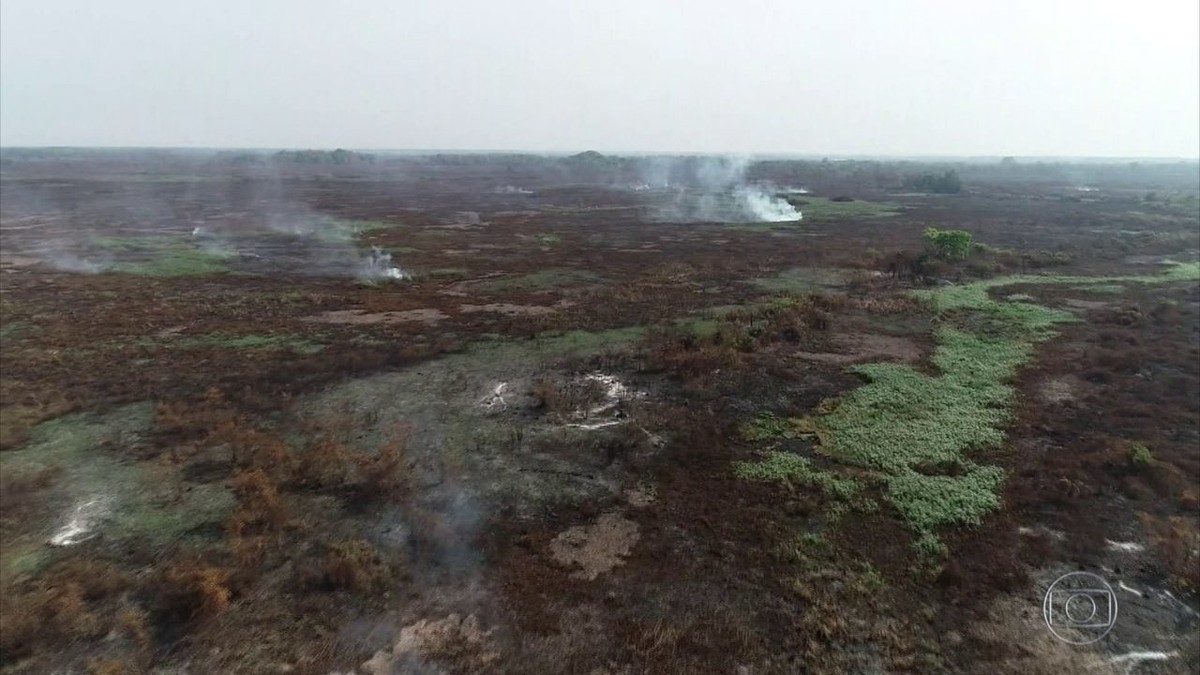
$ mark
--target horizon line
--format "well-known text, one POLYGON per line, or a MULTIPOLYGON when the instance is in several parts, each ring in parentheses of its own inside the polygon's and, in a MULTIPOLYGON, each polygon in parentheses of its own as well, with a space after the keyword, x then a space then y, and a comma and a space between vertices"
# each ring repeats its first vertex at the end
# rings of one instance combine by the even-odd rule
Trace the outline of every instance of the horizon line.
POLYGON ((339 149, 353 152, 422 155, 446 154, 560 156, 568 156, 590 151, 616 156, 722 156, 781 159, 812 160, 831 159, 952 160, 999 160, 1011 157, 1015 160, 1039 161, 1054 160, 1192 162, 1200 162, 1200 156, 1110 155, 1022 154, 948 154, 926 153, 839 153, 764 151, 628 150, 559 149, 469 148, 401 148, 381 147, 305 146, 110 145, 15 145, 0 145, 0 150, 81 150, 104 151, 156 151, 271 152, 300 150, 331 151, 339 149))

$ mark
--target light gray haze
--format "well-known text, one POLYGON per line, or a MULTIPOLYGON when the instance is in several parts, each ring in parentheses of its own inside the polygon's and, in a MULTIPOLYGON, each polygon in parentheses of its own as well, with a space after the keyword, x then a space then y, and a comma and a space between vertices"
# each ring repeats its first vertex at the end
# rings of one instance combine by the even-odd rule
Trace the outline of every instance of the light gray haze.
POLYGON ((1086 1, 823 0, 819 2, 731 0, 608 0, 582 3, 559 0, 203 0, 4 0, 0 6, 0 145, 376 148, 649 151, 834 154, 1196 157, 1200 152, 1200 13, 1198 0, 1086 1))

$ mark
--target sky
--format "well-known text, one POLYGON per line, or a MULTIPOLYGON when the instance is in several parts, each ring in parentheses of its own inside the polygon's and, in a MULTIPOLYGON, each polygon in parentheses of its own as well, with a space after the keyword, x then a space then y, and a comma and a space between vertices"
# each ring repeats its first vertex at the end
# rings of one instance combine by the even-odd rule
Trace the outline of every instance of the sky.
POLYGON ((238 0, 0 0, 0 146, 64 146, 420 149, 767 153, 821 155, 1141 157, 1200 157, 1200 1, 1142 0, 1135 3, 1053 0, 820 0, 631 0, 238 0))

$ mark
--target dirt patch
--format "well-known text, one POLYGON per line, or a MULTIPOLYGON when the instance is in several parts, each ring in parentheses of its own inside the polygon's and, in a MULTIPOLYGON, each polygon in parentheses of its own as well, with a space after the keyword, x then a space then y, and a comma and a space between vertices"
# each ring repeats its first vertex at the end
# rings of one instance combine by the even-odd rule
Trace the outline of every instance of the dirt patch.
POLYGON ((1066 403, 1075 400, 1076 396, 1076 385, 1071 379, 1060 377, 1056 378, 1049 378, 1038 385, 1037 390, 1039 398, 1048 403, 1057 404, 1066 403))
MULTIPOLYGON (((966 641, 977 646, 1020 646, 1015 655, 1007 656, 998 661, 989 661, 983 671, 999 673, 1021 673, 1027 675, 1061 675, 1067 673, 1084 673, 1105 672, 1106 661, 1098 654, 1056 639, 1047 628, 1039 608, 1041 602, 1033 596, 1026 598, 1007 598, 994 603, 986 619, 973 623, 967 630, 966 641)), ((949 642, 956 642, 955 636, 951 636, 949 642)))
POLYGON ((380 650, 361 666, 361 671, 369 675, 388 675, 405 672, 442 672, 425 662, 431 657, 455 657, 455 661, 468 660, 468 672, 482 672, 499 657, 499 653, 489 648, 489 642, 492 631, 483 631, 475 614, 464 618, 456 613, 439 620, 422 620, 402 628, 391 650, 380 650))
POLYGON ((564 300, 552 305, 521 305, 505 303, 496 303, 481 305, 466 304, 460 305, 459 310, 464 313, 473 313, 484 312, 497 313, 509 316, 537 316, 551 314, 576 304, 570 301, 564 300))
POLYGON ((640 485, 626 491, 625 496, 631 507, 638 508, 642 508, 650 506, 657 501, 657 496, 652 486, 648 485, 640 485))
POLYGON ((0 254, 0 268, 10 272, 18 269, 31 267, 38 264, 40 260, 34 257, 8 254, 0 254))
POLYGON ((1087 300, 1071 298, 1064 301, 1064 304, 1068 307, 1075 309, 1086 310, 1090 310, 1101 309, 1113 306, 1113 303, 1104 301, 1087 300))
POLYGON ((807 360, 830 364, 841 365, 864 360, 894 360, 902 362, 914 362, 920 359, 923 353, 920 347, 910 339, 896 336, 856 334, 838 334, 832 337, 832 343, 837 352, 796 352, 795 356, 807 360))
POLYGON ((339 324, 362 325, 416 322, 433 325, 449 316, 440 310, 432 308, 421 308, 412 310, 371 313, 361 309, 337 310, 330 310, 314 316, 307 317, 303 320, 325 323, 339 324))
POLYGON ((616 513, 607 513, 600 516, 593 525, 572 527, 558 535, 550 544, 551 554, 556 561, 566 565, 577 565, 583 569, 572 573, 571 577, 591 580, 621 564, 639 538, 638 525, 616 513))

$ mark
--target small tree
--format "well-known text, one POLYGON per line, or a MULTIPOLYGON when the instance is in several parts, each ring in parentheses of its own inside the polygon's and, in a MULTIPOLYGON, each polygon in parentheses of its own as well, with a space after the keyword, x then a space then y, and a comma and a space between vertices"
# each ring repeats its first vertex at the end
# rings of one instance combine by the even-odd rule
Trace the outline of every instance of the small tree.
POLYGON ((973 238, 969 232, 962 230, 940 230, 929 226, 924 233, 924 240, 938 258, 950 260, 961 260, 968 256, 972 248, 973 238))

